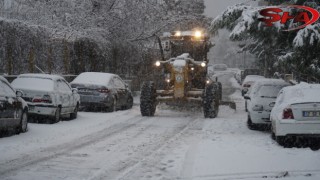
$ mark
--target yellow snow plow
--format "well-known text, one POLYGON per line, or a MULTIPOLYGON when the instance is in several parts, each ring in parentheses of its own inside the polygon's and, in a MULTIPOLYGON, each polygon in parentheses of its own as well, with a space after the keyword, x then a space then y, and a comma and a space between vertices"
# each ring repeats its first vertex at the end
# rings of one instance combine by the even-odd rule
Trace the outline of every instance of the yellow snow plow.
POLYGON ((166 36, 161 39, 165 42, 159 43, 161 51, 164 43, 166 54, 162 52, 163 56, 169 57, 168 60, 157 61, 155 64, 155 68, 161 73, 161 79, 157 79, 156 81, 150 81, 144 82, 141 88, 140 109, 142 116, 154 116, 157 104, 161 102, 177 105, 183 105, 188 104, 199 107, 203 106, 204 116, 207 118, 214 118, 217 116, 219 109, 219 103, 221 99, 221 84, 211 80, 207 76, 207 63, 208 65, 207 53, 210 48, 209 36, 199 31, 190 31, 182 32, 178 31, 166 36), (182 53, 175 57, 171 57, 179 53, 182 53))

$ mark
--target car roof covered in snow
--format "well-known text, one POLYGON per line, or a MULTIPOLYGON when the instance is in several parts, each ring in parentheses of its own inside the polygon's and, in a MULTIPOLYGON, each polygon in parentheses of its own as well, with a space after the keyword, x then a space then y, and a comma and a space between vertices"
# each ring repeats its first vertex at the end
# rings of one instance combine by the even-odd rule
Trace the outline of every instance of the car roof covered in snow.
POLYGON ((256 81, 254 85, 254 86, 261 85, 287 85, 291 84, 287 82, 282 79, 277 79, 263 78, 264 79, 259 79, 259 81, 256 81))
POLYGON ((111 79, 116 76, 118 77, 118 75, 113 74, 109 73, 93 72, 84 72, 77 76, 71 83, 72 84, 80 84, 97 85, 104 86, 108 85, 111 79))
POLYGON ((290 104, 300 103, 307 102, 320 102, 320 84, 316 84, 300 83, 300 84, 293 86, 289 86, 282 89, 282 93, 283 91, 285 93, 284 100, 285 103, 290 104))
POLYGON ((264 79, 265 77, 258 75, 247 75, 243 82, 243 84, 247 82, 253 81, 253 82, 257 80, 258 79, 264 79))
POLYGON ((58 75, 44 74, 21 74, 14 80, 13 81, 11 84, 13 87, 19 90, 26 91, 24 90, 38 91, 42 91, 49 92, 54 91, 54 81, 62 79, 64 80, 64 78, 58 75))
POLYGON ((266 78, 255 82, 252 87, 251 87, 249 91, 251 92, 249 93, 255 93, 260 90, 262 86, 283 87, 288 86, 291 84, 281 79, 274 79, 266 78))
POLYGON ((31 73, 29 74, 22 74, 17 77, 20 78, 36 78, 49 79, 53 80, 64 79, 62 76, 49 74, 35 74, 31 73))

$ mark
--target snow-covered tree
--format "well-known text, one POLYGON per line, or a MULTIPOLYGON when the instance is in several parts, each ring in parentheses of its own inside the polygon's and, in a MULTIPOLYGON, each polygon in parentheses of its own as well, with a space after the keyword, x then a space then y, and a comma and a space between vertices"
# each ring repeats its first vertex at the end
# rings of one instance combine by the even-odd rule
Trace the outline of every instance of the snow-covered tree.
POLYGON ((35 71, 34 66, 35 65, 48 72, 57 73, 73 73, 77 74, 83 71, 105 71, 117 73, 125 75, 129 73, 133 74, 138 73, 140 64, 148 63, 154 55, 152 44, 154 44, 154 34, 160 35, 163 31, 172 30, 178 28, 185 28, 191 24, 193 25, 205 26, 207 22, 205 17, 202 14, 204 10, 204 4, 203 0, 177 0, 173 1, 169 0, 90 0, 86 1, 66 0, 53 0, 55 1, 41 0, 34 1, 26 0, 2 0, 0 4, 0 64, 5 68, 7 73, 12 74, 17 74, 29 71, 25 68, 30 66, 30 70, 35 71), (130 68, 122 66, 126 63, 130 68))
POLYGON ((219 16, 212 21, 211 28, 211 32, 216 33, 219 29, 226 28, 230 31, 230 39, 237 41, 246 40, 247 45, 242 48, 249 51, 256 56, 258 63, 266 76, 272 76, 275 70, 284 73, 291 73, 304 74, 310 76, 315 76, 319 70, 319 35, 319 22, 297 31, 282 31, 283 28, 287 28, 289 24, 274 23, 274 26, 270 27, 265 26, 262 22, 258 21, 259 16, 259 12, 263 7, 255 7, 239 4, 229 8, 219 16))

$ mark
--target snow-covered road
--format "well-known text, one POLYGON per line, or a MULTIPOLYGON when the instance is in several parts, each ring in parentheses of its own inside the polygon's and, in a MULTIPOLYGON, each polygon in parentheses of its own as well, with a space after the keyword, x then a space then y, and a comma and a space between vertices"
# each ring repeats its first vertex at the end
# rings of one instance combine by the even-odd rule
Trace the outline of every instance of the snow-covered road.
POLYGON ((308 148, 300 149, 295 148, 285 149, 272 140, 268 132, 250 131, 246 126, 247 115, 244 111, 244 101, 240 94, 239 87, 231 73, 222 73, 218 79, 223 82, 224 92, 224 97, 233 100, 237 103, 237 110, 235 111, 226 106, 221 107, 218 119, 204 119, 203 114, 196 109, 192 110, 172 110, 164 105, 158 108, 155 117, 149 118, 140 116, 139 105, 134 106, 131 110, 112 113, 96 113, 80 112, 77 120, 61 122, 53 125, 39 124, 29 124, 29 131, 24 134, 10 137, 0 138, 0 179, 82 179, 128 179, 132 180, 155 179, 194 179, 198 180, 221 179, 274 179, 281 176, 287 179, 301 179, 316 180, 320 179, 320 151, 312 151, 308 148))

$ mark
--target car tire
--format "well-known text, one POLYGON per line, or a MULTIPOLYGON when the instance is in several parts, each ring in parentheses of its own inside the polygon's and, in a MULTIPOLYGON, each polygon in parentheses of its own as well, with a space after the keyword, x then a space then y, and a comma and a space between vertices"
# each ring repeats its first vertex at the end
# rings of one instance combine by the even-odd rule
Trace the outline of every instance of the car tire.
POLYGON ((251 118, 248 114, 247 125, 250 130, 257 130, 258 129, 256 124, 252 123, 252 122, 251 118))
POLYGON ((286 137, 284 136, 275 136, 275 138, 277 142, 280 146, 284 146, 285 147, 286 146, 286 142, 284 141, 286 141, 286 137))
POLYGON ((204 91, 203 94, 203 107, 204 117, 207 118, 216 118, 218 114, 219 108, 219 100, 220 96, 219 95, 217 96, 219 89, 214 87, 216 85, 212 84, 210 84, 206 86, 204 91))
POLYGON ((116 109, 117 103, 116 97, 113 97, 112 100, 112 104, 108 107, 107 108, 107 112, 114 112, 118 109, 116 109))
POLYGON ((318 151, 320 148, 320 140, 318 139, 316 140, 312 140, 309 146, 311 150, 316 151, 318 151))
POLYGON ((58 106, 55 113, 55 117, 54 115, 51 120, 51 124, 57 123, 60 122, 61 116, 61 108, 59 107, 58 106))
POLYGON ((133 98, 130 96, 127 100, 126 110, 127 109, 131 109, 133 106, 133 98))
POLYGON ((77 118, 77 114, 79 109, 79 106, 78 103, 74 110, 74 112, 70 114, 70 120, 76 119, 77 118))
POLYGON ((27 132, 28 130, 28 115, 26 110, 25 109, 22 113, 21 117, 20 128, 20 132, 23 133, 27 132))
POLYGON ((142 116, 152 117, 155 113, 157 104, 156 99, 157 93, 156 95, 156 90, 155 85, 153 82, 149 81, 145 82, 144 82, 141 88, 140 107, 140 111, 142 116))
POLYGON ((272 140, 276 140, 275 133, 272 132, 271 134, 271 138, 272 140))

